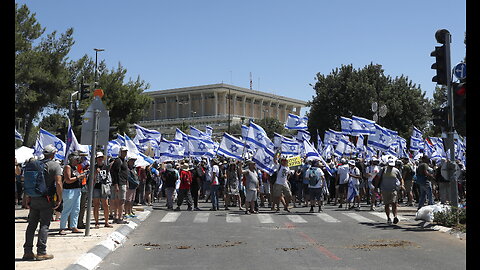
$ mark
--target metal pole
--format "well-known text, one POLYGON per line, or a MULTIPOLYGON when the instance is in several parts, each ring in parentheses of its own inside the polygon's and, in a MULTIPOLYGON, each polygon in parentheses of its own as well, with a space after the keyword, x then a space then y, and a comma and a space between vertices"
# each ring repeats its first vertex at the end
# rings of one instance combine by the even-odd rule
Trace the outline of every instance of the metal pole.
POLYGON ((98 120, 100 112, 98 109, 94 111, 93 128, 92 135, 92 145, 91 150, 90 165, 89 178, 90 180, 88 184, 88 191, 87 210, 85 236, 89 236, 90 232, 91 210, 92 206, 93 190, 94 185, 95 163, 95 154, 97 142, 98 130, 98 120))

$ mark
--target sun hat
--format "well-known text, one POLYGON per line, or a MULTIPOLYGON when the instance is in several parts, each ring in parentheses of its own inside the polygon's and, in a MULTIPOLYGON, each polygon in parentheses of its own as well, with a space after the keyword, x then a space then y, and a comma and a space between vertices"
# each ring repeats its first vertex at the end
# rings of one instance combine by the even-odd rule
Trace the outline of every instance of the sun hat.
POLYGON ((43 150, 43 154, 45 155, 46 154, 53 154, 57 152, 57 149, 51 144, 47 145, 46 145, 43 150))

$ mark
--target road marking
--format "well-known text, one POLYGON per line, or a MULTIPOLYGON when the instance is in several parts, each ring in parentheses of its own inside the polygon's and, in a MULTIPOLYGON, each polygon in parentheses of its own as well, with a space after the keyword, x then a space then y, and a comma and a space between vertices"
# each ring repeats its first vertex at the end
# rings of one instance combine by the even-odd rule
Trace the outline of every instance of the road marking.
POLYGON ((241 221, 240 216, 237 214, 227 214, 226 217, 226 222, 229 223, 240 223, 241 221))
POLYGON ((307 223, 307 221, 300 216, 298 215, 287 215, 287 218, 291 220, 292 222, 297 223, 307 223))
POLYGON ((207 223, 209 218, 210 213, 197 213, 195 217, 193 222, 196 223, 207 223))
POLYGON ((355 221, 364 222, 373 223, 376 222, 372 220, 364 217, 358 214, 354 213, 342 213, 345 215, 351 218, 357 220, 355 221))
POLYGON ((314 215, 315 215, 324 221, 324 222, 333 223, 341 222, 341 221, 325 213, 314 213, 314 215))
POLYGON ((320 252, 326 256, 334 260, 341 260, 341 258, 336 256, 333 252, 329 251, 328 249, 321 245, 314 239, 309 236, 303 232, 298 232, 298 234, 304 238, 309 242, 320 252))
POLYGON ((164 216, 160 222, 172 223, 176 221, 181 214, 180 212, 171 212, 173 213, 168 213, 164 216))
MULTIPOLYGON (((386 220, 387 217, 385 212, 368 212, 371 214, 386 220)), ((406 220, 408 219, 402 216, 398 215, 397 214, 397 218, 400 220, 406 220)), ((391 219, 393 220, 393 212, 391 215, 391 219)))
POLYGON ((274 223, 273 219, 270 214, 258 214, 257 216, 261 224, 262 223, 274 223))

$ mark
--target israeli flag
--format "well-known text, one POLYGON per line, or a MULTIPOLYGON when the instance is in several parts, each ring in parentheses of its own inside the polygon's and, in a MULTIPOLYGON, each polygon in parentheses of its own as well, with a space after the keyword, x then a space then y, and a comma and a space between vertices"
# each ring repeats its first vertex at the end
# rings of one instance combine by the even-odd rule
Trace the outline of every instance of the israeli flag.
POLYGON ((362 117, 352 116, 351 135, 355 136, 362 135, 373 135, 375 132, 375 123, 374 121, 363 118, 362 117))
POLYGON ((415 152, 419 151, 424 149, 422 141, 423 142, 422 138, 411 136, 410 141, 410 150, 414 151, 415 152))
POLYGON ((341 157, 345 154, 349 154, 351 151, 349 148, 350 143, 349 139, 345 136, 342 136, 335 149, 334 154, 336 156, 341 157))
POLYGON ((339 141, 342 137, 343 136, 341 132, 328 129, 330 130, 326 131, 325 132, 324 142, 327 144, 331 144, 335 146, 337 145, 339 141))
POLYGON ((282 155, 293 156, 299 155, 300 153, 300 143, 299 143, 296 141, 284 140, 282 137, 281 144, 281 151, 282 155))
POLYGON ((353 181, 349 181, 348 185, 347 200, 349 202, 353 202, 355 197, 356 196, 358 195, 358 191, 356 189, 354 183, 353 185, 353 181))
POLYGON ((139 134, 143 135, 143 138, 150 138, 155 139, 158 143, 161 139, 161 135, 162 136, 160 132, 156 130, 152 130, 139 126, 141 125, 135 124, 134 125, 135 128, 138 136, 139 134))
POLYGON ((308 142, 311 138, 310 132, 306 130, 298 130, 296 138, 299 141, 308 140, 308 142))
POLYGON ((215 155, 215 146, 213 142, 213 141, 202 138, 196 137, 192 135, 188 135, 188 139, 189 155, 192 157, 202 157, 213 158, 215 155))
POLYGON ((307 127, 308 121, 308 117, 302 117, 289 113, 287 117, 287 122, 286 120, 285 127, 286 129, 303 130, 309 128, 307 127))
POLYGON ((108 142, 107 151, 107 156, 114 157, 112 158, 117 158, 118 156, 121 145, 120 144, 117 140, 112 140, 108 142))
POLYGON ((328 173, 332 176, 333 176, 333 172, 332 170, 318 152, 311 144, 310 142, 305 140, 304 142, 303 140, 303 145, 305 150, 305 154, 306 160, 318 160, 323 163, 327 172, 328 173))
POLYGON ((274 152, 266 148, 261 147, 260 149, 259 147, 252 159, 256 164, 258 168, 266 172, 271 176, 274 172, 275 165, 274 160, 274 152))
POLYGON ((387 131, 388 130, 376 124, 375 125, 375 130, 376 130, 374 134, 369 136, 368 141, 368 145, 370 145, 376 149, 383 151, 388 151, 392 142, 391 133, 387 131))
POLYGON ((250 124, 248 133, 246 139, 246 146, 254 150, 260 148, 267 148, 271 151, 274 151, 274 145, 270 139, 268 137, 264 129, 260 126, 252 122, 250 124))
POLYGON ((211 139, 210 135, 206 134, 208 133, 203 132, 192 126, 190 126, 190 135, 191 135, 198 138, 207 139, 211 139))
POLYGON ((185 156, 184 154, 185 150, 181 142, 175 141, 169 141, 163 138, 162 138, 159 145, 159 150, 160 162, 180 160, 184 158, 185 156))
POLYGON ((342 134, 345 135, 351 135, 352 133, 352 123, 353 123, 352 119, 345 117, 341 116, 343 117, 340 117, 341 125, 342 134))
POLYGON ((121 135, 117 133, 117 137, 116 140, 119 144, 121 146, 126 146, 126 142, 125 138, 121 135))
POLYGON ((326 159, 331 158, 334 153, 334 146, 331 144, 325 144, 324 147, 321 152, 322 157, 326 158, 328 158, 326 159))
POLYGON ((430 137, 430 139, 434 146, 435 150, 440 156, 442 158, 447 158, 447 155, 444 148, 443 140, 442 138, 434 137, 430 137))
POLYGON ((55 158, 59 160, 65 160, 66 145, 63 141, 58 138, 44 129, 40 128, 38 137, 37 138, 34 149, 34 155, 37 156, 43 155, 43 151, 44 147, 50 144, 52 144, 57 150, 56 155, 55 153, 55 158))
POLYGON ((212 132, 213 134, 213 129, 212 127, 207 125, 206 128, 205 134, 209 136, 211 139, 212 132))
POLYGON ((321 149, 322 149, 323 143, 321 137, 320 137, 318 129, 317 130, 317 151, 321 149))
POLYGON ((70 120, 68 119, 67 141, 66 146, 66 152, 64 161, 64 165, 68 163, 68 156, 71 152, 78 151, 83 153, 87 153, 90 157, 90 153, 88 145, 80 145, 75 135, 71 126, 70 120))
POLYGON ((15 129, 15 139, 18 140, 23 141, 23 138, 21 134, 15 129))
POLYGON ((244 140, 247 137, 248 133, 249 127, 245 125, 241 125, 241 135, 244 140))
POLYGON ((225 132, 218 148, 217 153, 226 157, 233 158, 241 161, 243 160, 242 156, 244 149, 245 144, 238 139, 231 135, 225 132))
POLYGON ((412 135, 410 136, 417 138, 422 139, 423 135, 423 134, 419 129, 414 126, 413 125, 412 135))
POLYGON ((139 150, 131 138, 129 138, 124 132, 125 146, 128 150, 127 154, 127 158, 134 157, 138 159, 139 159, 139 155, 140 151, 139 150))

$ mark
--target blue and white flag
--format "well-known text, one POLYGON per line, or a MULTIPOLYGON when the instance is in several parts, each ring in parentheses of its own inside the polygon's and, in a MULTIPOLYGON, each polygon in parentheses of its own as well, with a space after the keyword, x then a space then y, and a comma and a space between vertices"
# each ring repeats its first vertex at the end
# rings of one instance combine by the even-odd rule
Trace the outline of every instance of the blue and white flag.
POLYGON ((169 141, 163 138, 162 138, 159 145, 159 150, 160 162, 180 160, 184 158, 185 156, 184 154, 185 150, 181 142, 175 141, 169 141))
POLYGON ((285 128, 287 129, 291 129, 298 130, 307 129, 308 119, 308 117, 302 117, 289 113, 285 124, 285 128))
POLYGON ((366 148, 365 149, 364 139, 364 135, 359 135, 357 139, 356 145, 355 148, 356 152, 361 153, 365 152, 366 148))
POLYGON ((190 126, 190 135, 191 135, 198 138, 207 139, 211 139, 210 135, 206 134, 208 133, 203 132, 192 126, 190 126))
POLYGON ((86 153, 90 157, 90 153, 88 145, 80 145, 78 142, 71 126, 70 120, 68 119, 67 139, 66 146, 66 151, 65 155, 64 164, 65 164, 69 163, 67 159, 69 154, 74 151, 79 151, 77 152, 86 153))
POLYGON ((241 127, 241 135, 243 139, 244 141, 246 137, 247 137, 249 128, 248 126, 242 124, 241 127))
POLYGON ((343 136, 341 132, 329 129, 328 131, 325 131, 324 142, 326 144, 331 144, 335 146, 337 145, 342 136, 343 136))
POLYGON ((213 128, 212 127, 207 125, 206 128, 205 134, 209 136, 211 138, 213 132, 213 128))
POLYGON ((433 145, 435 150, 441 158, 447 158, 447 154, 446 154, 443 142, 443 139, 438 137, 430 137, 430 141, 431 141, 433 145))
POLYGON ((127 154, 127 158, 136 157, 138 160, 140 151, 139 150, 135 144, 132 139, 130 139, 124 132, 125 146, 128 150, 127 154))
POLYGON ((266 172, 271 176, 274 172, 275 165, 274 162, 274 152, 269 150, 268 148, 265 148, 259 147, 252 159, 256 164, 258 168, 266 172))
POLYGON ((341 124, 341 128, 343 136, 344 135, 352 135, 352 126, 353 120, 349 118, 341 116, 340 118, 341 124))
MULTIPOLYGON (((158 142, 160 142, 161 136, 162 136, 160 132, 156 130, 152 130, 139 126, 141 125, 134 124, 137 134, 138 136, 139 134, 143 135, 143 138, 150 138, 154 139, 158 142)), ((141 138, 139 137, 139 139, 143 139, 141 138)))
POLYGON ((303 143, 304 148, 305 150, 305 154, 306 160, 318 160, 324 165, 327 172, 329 174, 332 176, 333 176, 333 172, 329 165, 328 165, 318 152, 311 144, 309 141, 304 140, 303 143))
POLYGON ((320 137, 318 129, 317 130, 317 149, 316 147, 317 151, 321 152, 320 151, 323 147, 323 143, 321 137, 320 137))
POLYGON ((347 200, 349 202, 353 202, 355 197, 358 195, 358 192, 354 185, 353 181, 349 181, 348 183, 347 200))
POLYGON ((36 143, 35 144, 34 150, 34 155, 37 156, 43 155, 43 151, 44 147, 50 144, 52 144, 57 150, 56 155, 55 153, 55 158, 59 160, 64 160, 65 158, 66 144, 61 140, 52 134, 45 130, 41 128, 40 128, 36 143))
POLYGON ((336 156, 341 157, 344 155, 348 155, 352 153, 353 151, 353 145, 346 136, 342 135, 342 137, 339 141, 335 149, 334 154, 336 156))
POLYGON ((310 132, 306 130, 298 130, 296 138, 299 141, 308 140, 308 142, 311 138, 310 132))
POLYGON ((422 139, 423 134, 419 129, 414 126, 413 125, 412 136, 413 137, 417 138, 422 139))
POLYGON ((259 148, 267 148, 271 151, 273 152, 274 150, 274 145, 270 139, 268 137, 264 129, 260 126, 252 122, 250 124, 248 133, 246 139, 246 145, 251 149, 255 150, 259 148))
POLYGON ((189 155, 192 157, 204 157, 213 158, 215 155, 215 146, 212 140, 208 140, 204 138, 202 138, 196 137, 192 135, 188 135, 188 143, 189 155))
POLYGON ((242 161, 243 159, 242 155, 244 150, 244 143, 242 142, 238 139, 231 135, 227 133, 224 133, 224 134, 216 154, 222 155, 226 157, 233 158, 242 161))
POLYGON ((417 137, 411 136, 410 139, 410 150, 414 151, 415 152, 419 151, 424 149, 423 140, 421 137, 417 137))
POLYGON ((112 140, 108 142, 107 151, 107 156, 114 157, 112 158, 117 158, 118 156, 121 145, 120 144, 117 140, 112 140))
POLYGON ((375 123, 373 120, 369 120, 361 117, 353 116, 352 115, 351 135, 355 136, 362 135, 373 135, 375 132, 375 123))
POLYGON ((291 141, 286 138, 282 138, 281 143, 281 147, 280 147, 282 155, 291 156, 295 156, 300 154, 300 143, 296 141, 291 141))
POLYGON ((392 143, 391 133, 386 129, 376 124, 375 125, 375 134, 369 136, 368 139, 368 144, 376 149, 383 151, 388 151, 391 143, 392 143))
POLYGON ((126 141, 124 137, 121 135, 117 133, 117 137, 116 140, 119 144, 121 146, 126 146, 125 140, 126 141))
POLYGON ((23 138, 21 134, 15 129, 15 139, 18 140, 23 141, 23 138))

